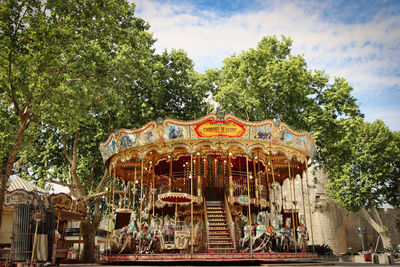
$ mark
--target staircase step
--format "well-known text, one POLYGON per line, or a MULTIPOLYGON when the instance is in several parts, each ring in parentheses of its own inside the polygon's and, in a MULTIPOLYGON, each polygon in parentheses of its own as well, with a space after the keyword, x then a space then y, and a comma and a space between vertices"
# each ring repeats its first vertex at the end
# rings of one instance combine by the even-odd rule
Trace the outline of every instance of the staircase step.
POLYGON ((209 249, 210 247, 211 246, 231 246, 234 244, 232 243, 209 243, 209 249))
POLYGON ((226 212, 223 203, 220 201, 207 201, 206 206, 208 225, 208 249, 210 253, 231 253, 235 252, 235 248, 230 235, 226 216, 226 212))

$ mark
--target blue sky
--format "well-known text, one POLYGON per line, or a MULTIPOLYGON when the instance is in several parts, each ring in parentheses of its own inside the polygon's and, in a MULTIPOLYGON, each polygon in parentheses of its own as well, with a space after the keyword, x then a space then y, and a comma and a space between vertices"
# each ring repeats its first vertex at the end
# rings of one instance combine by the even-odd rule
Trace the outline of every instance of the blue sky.
POLYGON ((293 40, 292 53, 304 55, 310 69, 324 70, 332 77, 344 77, 354 89, 353 95, 359 100, 361 110, 366 116, 366 120, 371 121, 381 119, 393 130, 400 131, 400 1, 386 1, 382 0, 368 1, 303 1, 299 0, 289 1, 233 0, 228 1, 182 0, 161 1, 157 0, 136 0, 137 15, 145 19, 151 26, 150 30, 158 40, 155 45, 158 52, 174 49, 184 49, 194 61, 196 70, 203 73, 206 69, 222 67, 222 60, 233 54, 255 47, 262 37, 267 35, 288 36, 293 40))

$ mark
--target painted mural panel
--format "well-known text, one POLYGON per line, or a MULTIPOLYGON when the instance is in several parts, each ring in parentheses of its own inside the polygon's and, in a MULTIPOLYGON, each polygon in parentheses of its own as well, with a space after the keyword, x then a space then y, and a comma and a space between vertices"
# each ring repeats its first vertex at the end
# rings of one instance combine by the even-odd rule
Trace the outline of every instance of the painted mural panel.
POLYGON ((109 144, 108 146, 108 150, 110 154, 110 156, 118 152, 118 146, 117 141, 113 138, 109 144))
POLYGON ((179 139, 183 139, 187 138, 187 131, 186 127, 170 123, 165 128, 165 137, 170 140, 179 139))
POLYGON ((288 145, 293 145, 293 137, 292 133, 291 133, 285 129, 280 132, 280 138, 279 140, 281 144, 288 145))
POLYGON ((140 145, 146 144, 153 143, 157 140, 158 136, 158 134, 156 130, 152 127, 150 128, 148 128, 139 134, 139 139, 140 145))
POLYGON ((125 149, 129 148, 135 145, 136 143, 136 138, 135 134, 122 134, 120 138, 120 143, 122 148, 125 149))
POLYGON ((304 151, 307 149, 308 145, 307 143, 308 141, 306 136, 301 136, 303 137, 297 137, 296 142, 296 146, 300 149, 304 151))
POLYGON ((252 134, 254 139, 270 140, 272 137, 272 129, 269 125, 265 125, 265 126, 258 127, 254 129, 253 128, 252 134))

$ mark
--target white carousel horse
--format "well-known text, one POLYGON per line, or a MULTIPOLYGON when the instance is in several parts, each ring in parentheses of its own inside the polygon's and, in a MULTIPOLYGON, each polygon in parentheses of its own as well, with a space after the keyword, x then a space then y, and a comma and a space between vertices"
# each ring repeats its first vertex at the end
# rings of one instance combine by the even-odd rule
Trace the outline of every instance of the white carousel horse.
POLYGON ((280 215, 276 215, 272 222, 272 226, 274 230, 273 234, 275 238, 275 244, 278 249, 280 247, 280 243, 279 241, 281 237, 281 231, 282 219, 282 215, 278 214, 280 215))
POLYGON ((120 237, 118 241, 118 247, 121 247, 119 254, 125 251, 127 247, 129 247, 131 251, 132 249, 136 249, 136 240, 138 232, 137 217, 136 212, 132 211, 134 212, 131 212, 130 221, 128 225, 121 229, 120 233, 121 233, 120 237))
POLYGON ((252 241, 252 246, 254 245, 257 240, 263 236, 266 232, 266 227, 267 229, 266 222, 266 213, 264 210, 263 212, 259 212, 257 216, 257 222, 256 233, 252 241))
POLYGON ((306 252, 307 245, 308 233, 307 229, 305 226, 304 221, 304 217, 302 214, 300 217, 300 224, 297 226, 296 231, 298 235, 298 239, 297 243, 301 252, 306 252))
POLYGON ((252 242, 252 247, 257 241, 258 245, 258 246, 254 248, 253 247, 253 252, 256 252, 262 250, 262 251, 266 251, 268 249, 266 249, 271 238, 273 234, 273 231, 267 231, 271 229, 267 227, 267 214, 264 210, 263 212, 259 212, 257 216, 257 223, 256 234, 252 242))
POLYGON ((281 242, 280 243, 282 251, 286 251, 286 252, 290 251, 291 237, 292 233, 291 228, 291 218, 287 218, 285 223, 285 227, 282 227, 280 233, 281 231, 281 235, 280 238, 281 242))
POLYGON ((245 224, 245 225, 243 229, 244 236, 240 240, 241 247, 243 248, 245 247, 245 243, 249 241, 251 232, 251 226, 248 225, 248 221, 246 216, 242 215, 241 214, 240 218, 245 224))
POLYGON ((203 98, 202 103, 206 103, 213 107, 213 112, 211 113, 216 113, 221 109, 221 105, 217 102, 215 101, 213 97, 214 97, 212 92, 210 91, 206 92, 207 98, 203 98))

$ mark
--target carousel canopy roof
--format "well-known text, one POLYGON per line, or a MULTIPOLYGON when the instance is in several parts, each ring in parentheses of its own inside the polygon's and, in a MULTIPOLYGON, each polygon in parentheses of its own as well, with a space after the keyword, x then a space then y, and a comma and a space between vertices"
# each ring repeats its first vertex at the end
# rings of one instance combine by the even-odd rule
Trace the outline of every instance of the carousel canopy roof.
POLYGON ((113 132, 105 142, 100 144, 99 148, 104 162, 108 164, 113 156, 117 155, 123 163, 124 161, 124 155, 130 155, 129 159, 134 152, 138 157, 144 158, 150 151, 163 151, 163 153, 173 152, 174 150, 181 149, 192 152, 198 151, 207 146, 212 150, 223 152, 231 151, 232 147, 237 146, 242 146, 242 150, 249 152, 255 148, 270 152, 276 154, 283 151, 284 155, 290 158, 303 158, 303 160, 312 156, 315 149, 314 138, 307 132, 298 132, 292 129, 286 124, 278 121, 268 120, 257 122, 252 122, 243 120, 231 114, 226 114, 222 116, 214 114, 210 114, 196 120, 188 121, 183 121, 172 119, 161 119, 149 122, 139 129, 120 129, 113 132))

